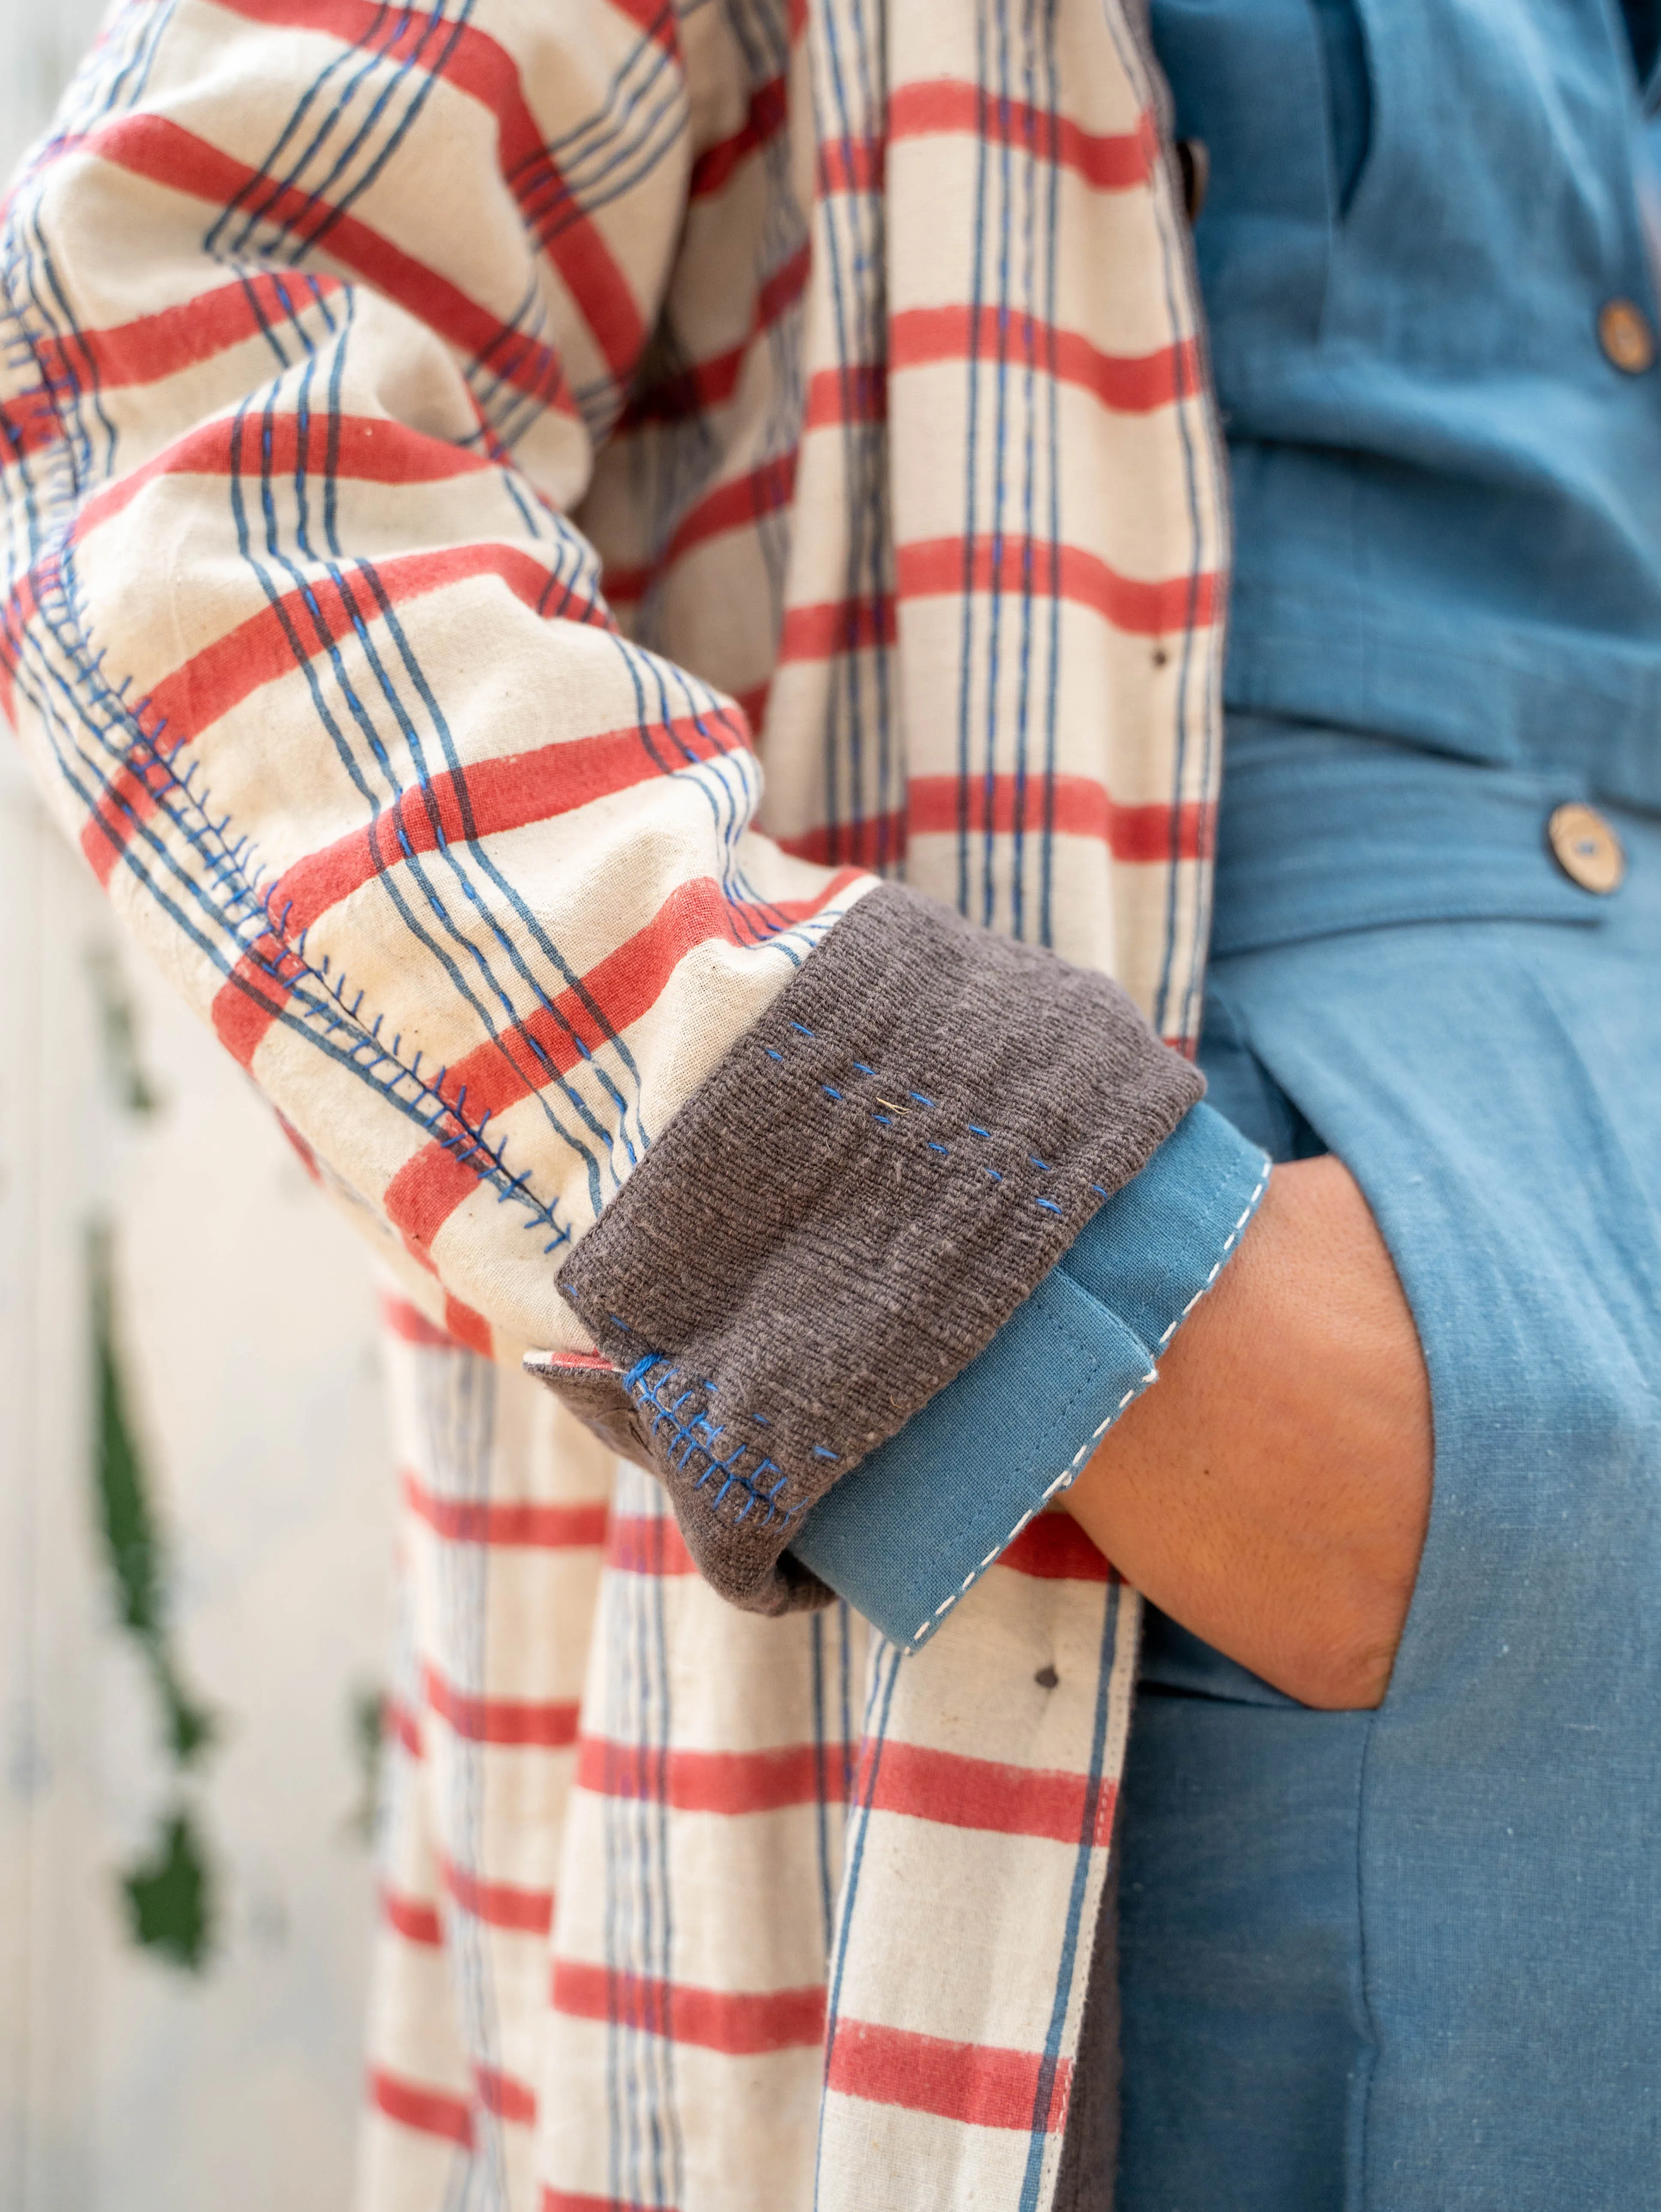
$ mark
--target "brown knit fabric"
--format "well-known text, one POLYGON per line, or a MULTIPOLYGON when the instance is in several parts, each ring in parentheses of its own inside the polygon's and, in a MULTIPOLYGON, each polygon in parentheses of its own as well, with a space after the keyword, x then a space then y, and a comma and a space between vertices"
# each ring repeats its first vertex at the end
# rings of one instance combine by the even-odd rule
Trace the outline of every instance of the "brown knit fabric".
POLYGON ((1141 1167, 1204 1088, 1193 1066, 1159 1041, 1112 981, 970 926, 937 902, 888 884, 858 902, 674 1119, 561 1270, 560 1287, 621 1379, 537 1362, 545 1379, 622 1449, 639 1437, 671 1493, 690 1551, 713 1586, 744 1607, 770 1613, 821 1601, 824 1589, 786 1553, 794 1527, 818 1499, 968 1364, 1055 1263, 1095 1209, 1141 1167))

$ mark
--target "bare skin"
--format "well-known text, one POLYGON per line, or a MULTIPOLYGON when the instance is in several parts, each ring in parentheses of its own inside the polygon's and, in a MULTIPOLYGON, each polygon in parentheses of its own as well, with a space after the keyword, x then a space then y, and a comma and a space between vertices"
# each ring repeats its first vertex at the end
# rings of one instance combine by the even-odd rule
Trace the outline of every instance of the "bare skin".
POLYGON ((1432 1434, 1429 1386, 1415 1325, 1388 1252, 1360 1189, 1342 1164, 1331 1157, 1279 1165, 1236 1255, 1173 1339, 1159 1378, 1110 1433, 1062 1503, 1129 1581, 1183 1625, 1302 1703, 1332 1710, 1376 1706, 1386 1686, 1417 1571, 1431 1501, 1432 1434))

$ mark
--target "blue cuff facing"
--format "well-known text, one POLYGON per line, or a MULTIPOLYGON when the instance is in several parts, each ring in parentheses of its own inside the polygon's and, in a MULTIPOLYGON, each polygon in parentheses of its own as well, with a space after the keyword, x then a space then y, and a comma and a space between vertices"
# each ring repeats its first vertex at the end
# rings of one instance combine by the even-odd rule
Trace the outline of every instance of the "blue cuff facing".
POLYGON ((1269 1173, 1267 1158, 1216 1111, 1197 1103, 1138 1176, 1098 1209, 1062 1260, 977 1358, 893 1437, 838 1482, 803 1521, 792 1553, 905 1650, 920 1645, 1042 1505, 1081 1469, 1098 1440, 1155 1376, 1155 1359, 1222 1267, 1261 1199, 1269 1173))

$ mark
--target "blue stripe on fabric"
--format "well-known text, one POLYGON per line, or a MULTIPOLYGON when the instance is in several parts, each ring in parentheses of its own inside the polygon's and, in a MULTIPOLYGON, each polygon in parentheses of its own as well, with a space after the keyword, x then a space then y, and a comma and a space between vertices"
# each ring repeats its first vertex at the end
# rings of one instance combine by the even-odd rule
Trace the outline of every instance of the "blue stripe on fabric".
POLYGON ((1092 1857, 1098 1847, 1094 1841, 1103 1786, 1106 1738, 1116 1670, 1115 1662, 1119 1611, 1123 1601, 1121 1585, 1111 1582, 1106 1589, 1090 1759, 1080 1841, 1075 1855, 1063 1939, 1039 2076, 1019 2212, 1037 2212, 1048 2131, 1045 2124, 1054 2087, 1074 1977, 1092 1857))
POLYGON ((977 96, 972 275, 969 302, 969 334, 965 362, 966 392, 964 471, 963 603, 958 667, 958 908, 966 919, 970 910, 968 795, 970 773, 970 678, 974 637, 973 558, 980 436, 980 383, 978 353, 987 214, 989 145, 984 9, 977 11, 976 82, 977 96))
MULTIPOLYGON (((1173 413, 1183 461, 1191 544, 1188 614, 1182 631, 1176 706, 1175 752, 1171 765, 1171 855, 1168 868, 1164 956, 1154 1004, 1155 1026, 1165 1035, 1189 1036, 1202 969, 1197 950, 1190 954, 1183 980, 1181 1010, 1174 1030, 1171 1019, 1171 996, 1177 942, 1177 904, 1183 871, 1179 862, 1182 794, 1185 785, 1189 689, 1195 651, 1199 580, 1203 550, 1199 481, 1187 399, 1180 389, 1181 355, 1177 355, 1178 393, 1173 413)), ((1176 346, 1181 329, 1176 265, 1177 256, 1190 249, 1174 244, 1167 196, 1153 191, 1152 198, 1160 244, 1161 268, 1171 341, 1176 346)), ((1120 29, 1109 15, 1110 28, 1127 74, 1145 102, 1153 101, 1147 57, 1141 52, 1126 52, 1120 29)), ((1208 892, 1205 870, 1195 870, 1192 890, 1196 948, 1203 946, 1202 929, 1208 892)), ((1206 714, 1206 786, 1208 789, 1216 735, 1214 714, 1206 714)))
POLYGON ((811 1700, 815 1752, 816 1840, 818 1864, 822 1920, 827 1959, 834 1935, 834 1903, 831 1881, 831 1859, 829 1817, 830 1796, 826 1728, 825 1641, 827 1615, 822 1609, 811 1615, 811 1700))
MULTIPOLYGON (((676 2056, 672 1996, 674 1959, 673 1824, 668 1781, 670 1748, 673 1733, 673 1695, 669 1650, 666 1576, 661 1570, 649 1577, 659 1735, 659 1784, 652 1810, 660 1906, 655 1956, 652 1948, 652 1890, 648 1885, 646 1898, 646 1954, 662 1992, 666 2014, 662 2035, 645 2035, 649 2056, 661 2069, 661 2087, 652 2098, 654 2163, 658 2204, 678 2207, 684 2202, 684 2148, 675 2085, 676 2056), (659 2141, 660 2124, 667 2132, 666 2145, 659 2141)), ((666 1548, 667 1521, 659 1519, 660 1566, 666 1548)))
MULTIPOLYGON (((1026 811, 1032 695, 1032 659, 1035 607, 1031 565, 1036 515, 1038 391, 1036 306, 1035 224, 1040 154, 1029 144, 1024 158, 1022 299, 1028 327, 1023 366, 1023 538, 1028 550, 1026 583, 1021 597, 1018 698, 1015 738, 1011 882, 1011 933, 1018 940, 1025 939, 1027 853, 1026 811)), ((1036 118, 1038 108, 1030 23, 1024 65, 1024 100, 1028 115, 1036 118)))
MULTIPOLYGON (((274 506, 265 490, 267 551, 278 570, 291 578, 310 614, 322 652, 309 655, 266 566, 257 556, 248 524, 239 455, 240 437, 252 405, 249 402, 238 414, 234 432, 230 496, 240 552, 263 589, 299 665, 316 712, 339 757, 372 813, 380 811, 374 787, 362 769, 344 727, 326 702, 318 663, 326 664, 394 803, 411 797, 392 767, 373 716, 351 681, 340 646, 323 618, 312 579, 281 549, 274 506)), ((404 926, 443 970, 457 995, 476 1016, 485 1040, 502 1043, 496 1023, 457 959, 423 922, 393 875, 383 871, 377 878, 404 926)), ((347 568, 329 562, 329 579, 350 612, 354 634, 400 728, 423 790, 429 781, 418 733, 399 699, 359 611, 347 568)), ((426 862, 411 853, 405 855, 408 872, 447 937, 472 959, 512 1026, 520 1019, 511 996, 493 974, 484 950, 453 920, 426 862)), ((545 1121, 584 1166, 596 1212, 601 1201, 598 1161, 588 1146, 564 1127, 541 1091, 535 1094, 545 1121)), ((537 1056, 563 1095, 604 1139, 604 1131, 537 1047, 537 1056)), ((357 566, 390 617, 390 605, 368 562, 357 566)), ((440 855, 459 874, 442 844, 440 855)))
MULTIPOLYGON (((100 675, 100 657, 90 653, 76 600, 74 562, 65 540, 56 566, 38 563, 41 623, 76 676, 74 684, 49 661, 41 672, 62 714, 19 663, 21 685, 51 730, 60 773, 88 811, 110 800, 112 773, 131 768, 137 755, 166 778, 157 793, 159 810, 202 863, 190 873, 154 830, 125 808, 131 832, 120 863, 222 977, 228 976, 274 918, 248 869, 252 858, 246 838, 230 848, 223 842, 229 818, 214 825, 193 786, 201 765, 192 761, 182 775, 155 751, 159 732, 146 732, 134 720, 123 687, 112 687, 100 675), (73 740, 65 720, 85 732, 88 746, 73 740), (152 866, 176 884, 179 896, 171 896, 152 866), (179 902, 182 897, 203 915, 200 925, 179 902), (98 768, 88 744, 103 753, 104 766, 98 768), (108 720, 99 723, 94 708, 106 711, 108 720)), ((441 1125, 462 1129, 449 1143, 465 1145, 476 1172, 498 1182, 498 1198, 517 1198, 538 1225, 557 1229, 556 1244, 569 1237, 519 1176, 511 1176, 478 1130, 465 1127, 464 1100, 453 1108, 420 1076, 420 1054, 411 1067, 379 1045, 378 1030, 355 1024, 356 1006, 347 1010, 341 978, 330 986, 326 969, 285 980, 285 1003, 277 1020, 331 1060, 364 1081, 387 1103, 431 1136, 441 1125), (352 1036, 349 1048, 335 1041, 338 1029, 352 1036)), ((54 323, 31 281, 30 290, 49 331, 54 323)))
MULTIPOLYGON (((998 134, 995 169, 998 187, 995 275, 996 335, 995 351, 993 455, 984 678, 984 714, 980 772, 984 795, 985 823, 981 839, 981 921, 988 929, 995 926, 995 799, 998 737, 1001 719, 999 684, 1005 599, 1001 574, 1001 557, 1006 532, 1007 452, 1009 410, 1010 242, 1014 132, 1007 128, 998 134)), ((996 9, 995 71, 999 109, 1007 116, 1011 111, 1007 7, 996 9)), ((968 541, 967 556, 972 565, 974 540, 968 541)))
MULTIPOLYGON (((824 2073, 827 2082, 839 2023, 840 1997, 876 1786, 902 1656, 892 1645, 876 1650, 862 1733, 862 1745, 868 1748, 869 1764, 863 1790, 850 1818, 848 1863, 844 1877, 836 1945, 827 1992, 824 2073)), ((815 2160, 814 2208, 818 2210, 824 2146, 825 2103, 820 2100, 820 2130, 815 2160)))
MULTIPOLYGON (((299 174, 326 143, 362 81, 384 56, 367 41, 345 43, 319 71, 286 120, 273 149, 226 204, 204 237, 204 251, 232 261, 249 252, 253 229, 287 189, 295 189, 299 174), (274 165, 285 155, 308 118, 331 89, 334 104, 322 114, 310 137, 283 174, 274 165), (222 235, 232 217, 243 217, 241 230, 228 240, 222 235), (332 90, 336 78, 346 78, 343 89, 332 90)), ((388 40, 395 40, 401 27, 397 14, 390 10, 385 21, 388 40)))
MULTIPOLYGON (((842 818, 857 822, 863 793, 864 738, 861 647, 853 643, 836 652, 831 702, 824 752, 824 823, 832 852, 838 850, 836 831, 842 818), (838 788, 838 763, 845 769, 846 793, 838 788), (845 754, 837 741, 845 735, 845 754)), ((851 242, 855 266, 871 249, 860 228, 865 219, 862 194, 838 193, 824 197, 820 210, 828 263, 837 365, 845 373, 849 361, 866 359, 861 329, 849 330, 849 284, 837 225, 845 219, 854 232, 851 242)), ((853 499, 843 591, 845 603, 857 609, 872 562, 867 532, 878 537, 869 497, 853 499)), ((845 150, 851 172, 854 140, 835 5, 825 7, 821 23, 837 130, 835 141, 845 150)), ((849 420, 845 410, 840 434, 851 486, 866 487, 871 472, 860 464, 867 434, 863 424, 849 420)), ((853 286, 855 305, 861 304, 869 288, 853 286)), ((873 606, 879 604, 873 584, 873 606)))
MULTIPOLYGON (((1059 88, 1056 43, 1056 12, 1052 9, 1044 15, 1046 76, 1043 110, 1048 120, 1046 240, 1043 315, 1047 361, 1048 467, 1051 574, 1059 579, 1061 543, 1060 490, 1060 376, 1057 344, 1059 201, 1062 173, 1059 155, 1059 88)), ((1062 595, 1052 588, 1048 605, 1048 681, 1044 706, 1044 780, 1039 941, 1047 948, 1054 945, 1055 800, 1059 726, 1062 595)))
MULTIPOLYGON (((890 598, 887 554, 892 532, 888 507, 890 477, 885 422, 879 434, 861 407, 843 429, 844 442, 856 451, 866 490, 858 511, 866 544, 862 556, 873 605, 875 641, 872 656, 874 676, 877 760, 876 788, 861 807, 877 821, 877 844, 868 861, 882 872, 891 861, 889 821, 904 794, 903 763, 897 759, 889 649, 885 641, 890 598)), ((863 0, 851 0, 850 18, 864 112, 868 118, 883 114, 884 90, 874 82, 871 64, 873 50, 880 50, 881 33, 874 40, 867 29, 863 0)), ((861 315, 856 374, 863 374, 867 364, 886 357, 886 335, 881 290, 867 284, 857 294, 861 315)), ((860 228, 862 257, 870 260, 883 252, 885 242, 885 201, 877 193, 847 194, 860 228)), ((862 664, 856 656, 849 666, 857 681, 862 664)))
MULTIPOLYGON (((465 769, 440 705, 371 563, 357 568, 368 584, 395 648, 428 713, 453 784, 472 860, 524 924, 526 933, 581 999, 633 1080, 633 1103, 642 1151, 647 1140, 639 1123, 639 1076, 631 1054, 551 939, 544 926, 477 839, 465 769)), ((454 846, 440 836, 440 853, 515 971, 593 1073, 620 1118, 615 1129, 601 1121, 532 1036, 526 1041, 556 1088, 610 1154, 619 1139, 631 1167, 639 1153, 629 1133, 630 1104, 574 1026, 559 1011, 510 934, 471 883, 454 846)), ((331 566, 331 575, 351 613, 357 639, 398 722, 417 770, 417 791, 429 793, 429 779, 419 737, 338 568, 331 566)), ((472 952, 513 1024, 521 1017, 511 995, 496 981, 480 948, 448 919, 427 871, 405 848, 411 869, 453 939, 472 952)), ((299 438, 295 478, 300 550, 308 560, 318 557, 307 536, 305 441, 299 438)), ((395 805, 420 802, 393 771, 370 732, 395 805)), ((268 544, 275 553, 278 534, 267 465, 262 467, 268 544)), ((573 1146, 587 1167, 592 1202, 600 1204, 598 1166, 586 1145, 573 1146)), ((305 425, 312 369, 309 363, 299 392, 299 420, 305 425)), ((544 1117, 569 1146, 575 1141, 539 1097, 544 1117)), ((338 438, 338 412, 331 412, 330 440, 338 438)), ((332 511, 327 517, 332 550, 337 550, 332 511)), ((613 1188, 620 1179, 613 1159, 608 1158, 613 1188)), ((337 348, 332 367, 338 377, 343 349, 337 348)), ((331 501, 334 492, 332 472, 326 483, 331 501)), ((269 455, 268 428, 261 460, 269 455)))
MULTIPOLYGON (((465 0, 458 15, 452 19, 435 11, 413 51, 392 64, 392 73, 350 139, 320 180, 307 191, 307 205, 297 220, 285 221, 280 227, 295 258, 317 247, 384 172, 430 97, 473 11, 475 0, 465 0), (368 143, 400 88, 414 86, 406 107, 360 176, 332 204, 324 206, 326 197, 368 143), (450 33, 436 58, 429 63, 425 49, 441 27, 450 33), (307 231, 303 227, 308 213, 324 208, 322 218, 307 231)), ((337 107, 331 122, 344 120, 344 109, 386 56, 370 58, 337 107)), ((256 210, 250 217, 244 236, 248 238, 265 210, 256 210)), ((295 165, 291 189, 300 190, 298 177, 310 154, 295 165)), ((266 203, 267 209, 275 204, 283 189, 277 185, 266 203)), ((320 138, 311 150, 322 151, 320 138)))
MULTIPOLYGON (((638 1120, 640 1079, 632 1054, 579 975, 561 955, 548 932, 478 837, 464 767, 443 711, 372 564, 358 567, 373 592, 392 641, 432 721, 462 815, 467 856, 526 926, 527 933, 593 1016, 606 1042, 634 1079, 634 1102, 638 1120)), ((445 916, 495 989, 505 1012, 557 1089, 611 1155, 614 1138, 620 1138, 631 1165, 636 1155, 627 1133, 629 1103, 568 1018, 561 1014, 546 988, 468 875, 457 846, 439 835, 439 851, 468 902, 481 918, 541 1007, 570 1040, 581 1062, 590 1066, 622 1119, 615 1129, 603 1124, 529 1031, 509 990, 496 981, 483 948, 445 916)), ((348 599, 359 641, 399 723, 416 766, 419 788, 430 803, 430 778, 415 724, 404 708, 354 601, 348 599)), ((537 1094, 545 1118, 588 1165, 591 1195, 598 1203, 598 1170, 586 1146, 579 1146, 560 1126, 540 1091, 537 1094)), ((426 872, 411 854, 407 863, 421 880, 426 872)), ((616 1160, 607 1158, 617 1182, 616 1160)))

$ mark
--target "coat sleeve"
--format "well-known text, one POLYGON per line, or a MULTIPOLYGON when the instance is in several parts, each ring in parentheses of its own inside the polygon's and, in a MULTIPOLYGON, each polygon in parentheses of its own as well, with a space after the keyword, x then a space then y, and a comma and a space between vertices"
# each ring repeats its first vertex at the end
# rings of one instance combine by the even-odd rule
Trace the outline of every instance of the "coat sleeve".
POLYGON ((46 792, 129 925, 263 1089, 322 1177, 478 1349, 562 1351, 675 1489, 695 1552, 728 1595, 768 1608, 798 1600, 779 1561, 793 1517, 976 1353, 1095 1208, 1172 1127, 1199 1086, 1106 981, 974 931, 911 894, 789 857, 753 828, 761 779, 734 702, 620 635, 574 513, 648 344, 669 279, 694 151, 743 94, 719 79, 721 9, 606 0, 391 10, 356 0, 128 0, 8 200, 3 236, 4 695, 46 792))
POLYGON ((544 1346, 573 1332, 552 1294, 557 1260, 615 1193, 667 1112, 761 1009, 857 884, 783 856, 750 830, 759 780, 743 714, 705 684, 625 642, 609 616, 593 552, 569 520, 654 325, 684 209, 694 95, 718 110, 723 87, 690 85, 674 11, 595 0, 554 7, 386 11, 362 0, 137 0, 119 15, 11 199, 5 236, 9 701, 56 807, 131 927, 254 1076, 329 1182, 448 1297, 453 1322, 475 1342, 544 1346))

